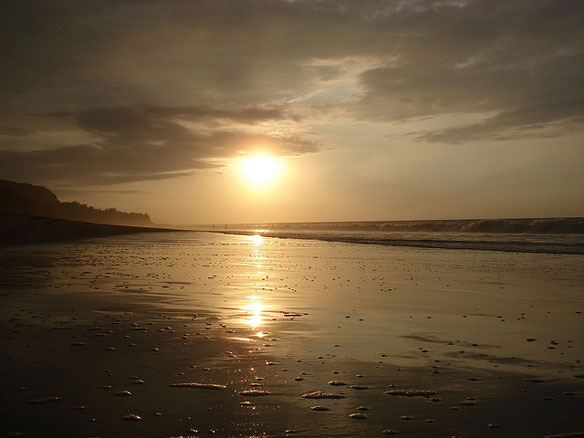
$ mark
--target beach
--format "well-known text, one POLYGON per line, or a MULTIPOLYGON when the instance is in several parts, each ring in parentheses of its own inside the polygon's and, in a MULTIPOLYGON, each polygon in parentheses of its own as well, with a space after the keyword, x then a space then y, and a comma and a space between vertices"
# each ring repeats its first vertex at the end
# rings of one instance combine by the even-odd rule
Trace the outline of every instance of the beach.
POLYGON ((584 389, 584 275, 582 254, 535 253, 382 245, 198 232, 153 232, 0 248, 0 389, 2 396, 0 436, 51 437, 295 437, 370 437, 392 435, 414 437, 539 437, 583 431, 584 389))
POLYGON ((78 239, 148 232, 171 232, 175 230, 161 227, 147 227, 84 222, 56 218, 7 213, 0 213, 0 247, 7 245, 28 244, 51 242, 59 242, 78 239))

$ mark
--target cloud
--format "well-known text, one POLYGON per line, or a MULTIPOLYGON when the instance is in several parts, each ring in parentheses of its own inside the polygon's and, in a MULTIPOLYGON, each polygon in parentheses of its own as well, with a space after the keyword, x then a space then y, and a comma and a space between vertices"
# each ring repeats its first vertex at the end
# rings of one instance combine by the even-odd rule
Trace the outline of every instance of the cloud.
POLYGON ((579 115, 584 107, 584 100, 566 100, 555 107, 549 103, 545 106, 521 108, 513 111, 504 111, 494 116, 477 123, 420 133, 416 135, 417 140, 438 143, 460 144, 471 141, 486 140, 496 140, 505 141, 529 137, 556 137, 567 133, 575 129, 582 129, 584 120, 579 115))
POLYGON ((77 126, 91 134, 94 140, 93 144, 74 145, 44 150, 16 151, 0 151, 0 173, 35 180, 69 181, 83 184, 112 183, 173 178, 188 175, 195 171, 221 167, 220 160, 259 150, 278 155, 292 156, 316 151, 318 147, 315 143, 289 135, 272 135, 246 132, 242 129, 261 122, 286 119, 281 109, 269 108, 265 109, 254 107, 233 109, 217 108, 150 106, 139 105, 134 107, 124 106, 87 110, 76 113, 59 113, 52 116, 72 119, 77 126), (238 122, 242 130, 233 130, 233 124, 223 125, 225 121, 238 122), (198 125, 193 129, 185 126, 186 122, 208 124, 198 125))
MULTIPOLYGON (((584 35, 581 24, 584 9, 582 3, 569 1, 551 2, 514 2, 471 1, 440 5, 403 18, 408 31, 396 46, 391 61, 362 73, 361 80, 367 94, 352 108, 356 118, 393 121, 447 114, 492 114, 489 118, 475 124, 436 130, 420 135, 419 140, 455 143, 485 139, 496 140, 532 135, 531 128, 538 130, 561 121, 572 120, 566 126, 582 125, 581 117, 584 112, 584 35)), ((560 135, 565 131, 555 129, 553 135, 560 135)))
POLYGON ((415 135, 418 141, 456 143, 489 140, 493 141, 532 136, 560 136, 582 125, 584 108, 584 3, 578 0, 390 0, 292 1, 276 0, 206 1, 119 1, 105 3, 81 0, 9 2, 0 16, 2 65, 0 72, 0 171, 3 177, 16 176, 108 184, 114 182, 169 178, 219 166, 221 161, 260 146, 280 155, 309 154, 325 146, 306 134, 321 117, 388 124, 451 115, 484 117, 476 124, 438 127, 415 135), (360 60, 361 70, 348 60, 360 60))

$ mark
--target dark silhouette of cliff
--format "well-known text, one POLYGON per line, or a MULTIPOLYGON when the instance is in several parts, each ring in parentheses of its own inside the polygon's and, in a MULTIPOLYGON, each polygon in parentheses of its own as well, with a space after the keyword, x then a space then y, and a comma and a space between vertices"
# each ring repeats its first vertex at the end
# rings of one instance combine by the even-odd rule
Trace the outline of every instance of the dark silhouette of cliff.
POLYGON ((18 183, 4 180, 0 180, 0 213, 6 213, 54 218, 102 224, 128 225, 139 226, 151 226, 152 223, 148 214, 140 213, 125 213, 114 208, 104 209, 99 209, 77 202, 62 202, 47 188, 24 183, 18 183))

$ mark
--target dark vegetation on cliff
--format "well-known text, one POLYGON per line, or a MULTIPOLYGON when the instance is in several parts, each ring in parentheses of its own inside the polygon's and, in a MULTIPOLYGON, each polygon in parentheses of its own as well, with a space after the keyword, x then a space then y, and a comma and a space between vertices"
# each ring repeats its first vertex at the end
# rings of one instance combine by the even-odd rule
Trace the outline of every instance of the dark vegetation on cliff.
POLYGON ((114 208, 104 209, 99 209, 77 202, 62 202, 47 188, 24 183, 18 183, 4 180, 0 180, 0 213, 6 213, 62 219, 102 224, 107 224, 141 226, 151 226, 152 223, 148 214, 140 213, 125 213, 114 208))

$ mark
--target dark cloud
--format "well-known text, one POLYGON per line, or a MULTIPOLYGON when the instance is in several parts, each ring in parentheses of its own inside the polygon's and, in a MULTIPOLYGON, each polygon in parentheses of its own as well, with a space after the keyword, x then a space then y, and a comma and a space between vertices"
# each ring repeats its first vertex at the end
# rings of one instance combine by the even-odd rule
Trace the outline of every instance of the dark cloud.
POLYGON ((227 125, 229 129, 222 129, 221 121, 240 122, 244 128, 262 121, 280 120, 285 118, 283 112, 277 109, 250 108, 233 110, 196 107, 181 108, 149 106, 117 106, 110 108, 93 109, 77 113, 60 113, 52 115, 67 118, 72 118, 78 126, 93 135, 96 143, 89 145, 75 145, 39 151, 0 151, 0 173, 9 177, 19 176, 33 180, 70 181, 83 184, 112 183, 172 178, 191 174, 193 170, 202 170, 220 167, 219 160, 258 150, 278 155, 295 155, 317 151, 317 144, 291 136, 277 136, 233 130, 233 126, 227 125), (210 122, 212 129, 200 128, 192 129, 185 126, 186 121, 192 123, 201 121, 210 122))
POLYGON ((406 18, 410 32, 400 42, 391 61, 361 74, 361 80, 367 91, 366 96, 353 109, 358 118, 392 121, 418 117, 448 114, 485 114, 487 118, 479 123, 430 132, 418 137, 423 140, 457 143, 481 139, 503 139, 530 135, 530 129, 568 119, 581 124, 579 118, 584 112, 584 55, 583 6, 581 2, 564 1, 522 2, 475 1, 456 5, 439 6, 406 18))
MULTIPOLYGON (((218 121, 223 120, 251 124, 264 121, 286 119, 290 117, 280 108, 267 108, 253 107, 226 109, 203 107, 177 107, 145 105, 131 107, 127 106, 93 109, 81 112, 77 117, 80 125, 85 128, 109 131, 131 130, 135 127, 142 130, 144 123, 155 124, 157 120, 180 119, 192 122, 199 121, 218 121)), ((60 113, 64 116, 77 114, 60 113)))
POLYGON ((567 99, 559 103, 557 108, 550 103, 543 106, 522 108, 512 111, 504 111, 481 122, 422 133, 417 134, 418 141, 441 142, 455 144, 478 140, 496 140, 505 141, 528 137, 554 137, 568 133, 572 130, 582 128, 584 120, 576 115, 581 114, 584 107, 584 100, 576 99, 571 101, 567 99))
POLYGON ((424 117, 454 115, 482 117, 480 122, 415 134, 419 141, 456 143, 526 137, 561 135, 581 125, 584 108, 584 2, 577 0, 360 0, 320 1, 249 0, 89 1, 84 0, 6 2, 0 15, 2 66, 0 70, 0 119, 1 177, 15 175, 98 183, 168 178, 218 166, 219 161, 259 145, 283 156, 314 152, 320 146, 304 135, 314 118, 325 113, 330 118, 340 107, 349 121, 399 122, 424 117), (335 101, 333 92, 317 108, 293 103, 318 91, 319 86, 353 74, 355 86, 350 100, 335 101), (352 72, 356 64, 363 66, 359 73, 352 72), (262 124, 273 124, 272 129, 261 129, 262 124))

